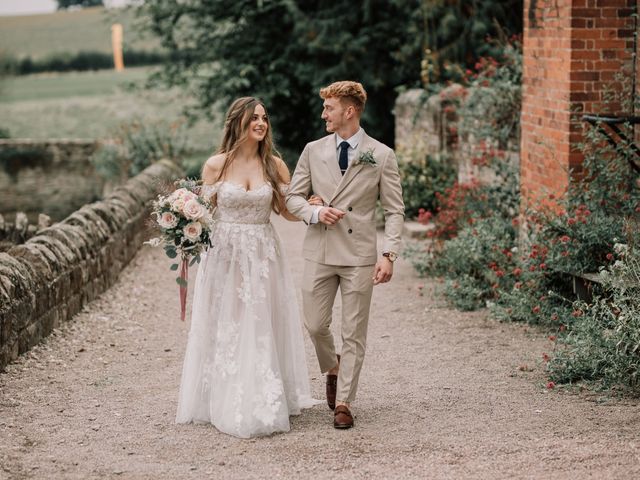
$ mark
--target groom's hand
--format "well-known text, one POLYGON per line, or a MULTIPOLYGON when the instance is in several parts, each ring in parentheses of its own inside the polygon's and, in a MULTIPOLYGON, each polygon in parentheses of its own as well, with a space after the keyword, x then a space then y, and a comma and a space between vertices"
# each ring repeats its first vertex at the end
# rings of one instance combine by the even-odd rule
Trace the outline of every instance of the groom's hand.
POLYGON ((380 258, 375 265, 374 272, 373 283, 375 285, 388 282, 391 280, 393 273, 393 263, 385 257, 380 258))
POLYGON ((334 225, 340 221, 346 213, 338 209, 331 207, 324 207, 319 211, 318 218, 321 223, 328 225, 334 225))

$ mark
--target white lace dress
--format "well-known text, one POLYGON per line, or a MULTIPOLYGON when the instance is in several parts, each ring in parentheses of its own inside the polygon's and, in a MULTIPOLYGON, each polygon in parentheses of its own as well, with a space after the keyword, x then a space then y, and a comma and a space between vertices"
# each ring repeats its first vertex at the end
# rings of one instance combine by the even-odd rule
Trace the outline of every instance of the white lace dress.
POLYGON ((268 183, 248 192, 241 186, 228 182, 220 182, 207 190, 206 194, 217 192, 217 208, 212 235, 212 246, 203 257, 198 269, 193 300, 190 332, 184 361, 176 421, 180 423, 197 422, 211 423, 224 433, 245 438, 290 430, 289 417, 318 402, 311 398, 300 318, 294 285, 283 256, 280 241, 270 221, 272 188, 268 183))

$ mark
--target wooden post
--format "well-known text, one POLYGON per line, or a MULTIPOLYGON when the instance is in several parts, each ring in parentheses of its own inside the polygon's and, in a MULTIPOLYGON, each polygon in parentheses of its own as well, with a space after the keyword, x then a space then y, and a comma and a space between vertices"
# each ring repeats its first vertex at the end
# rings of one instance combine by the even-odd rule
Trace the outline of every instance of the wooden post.
POLYGON ((123 29, 122 24, 113 24, 111 28, 112 32, 112 45, 114 61, 114 66, 116 71, 123 71, 124 69, 123 53, 122 49, 123 29))

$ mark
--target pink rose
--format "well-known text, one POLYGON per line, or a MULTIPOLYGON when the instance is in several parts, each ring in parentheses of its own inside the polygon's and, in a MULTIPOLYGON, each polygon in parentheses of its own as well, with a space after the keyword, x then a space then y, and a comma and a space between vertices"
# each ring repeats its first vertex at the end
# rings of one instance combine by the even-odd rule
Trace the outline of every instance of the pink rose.
POLYGON ((202 225, 198 222, 191 222, 184 227, 183 232, 184 237, 192 242, 196 242, 199 238, 202 232, 202 225))
POLYGON ((166 229, 173 228, 177 225, 178 221, 177 217, 171 212, 163 212, 158 219, 158 223, 161 227, 166 229))
POLYGON ((196 220, 202 217, 205 213, 205 209, 199 201, 195 199, 188 199, 182 209, 184 214, 187 218, 192 220, 196 220))

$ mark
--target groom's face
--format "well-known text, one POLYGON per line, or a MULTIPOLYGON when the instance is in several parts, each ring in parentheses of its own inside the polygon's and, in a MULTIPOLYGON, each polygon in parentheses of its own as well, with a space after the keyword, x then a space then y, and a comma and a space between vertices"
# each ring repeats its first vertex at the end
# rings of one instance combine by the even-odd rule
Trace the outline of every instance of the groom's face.
POLYGON ((339 131, 346 121, 346 110, 338 97, 330 97, 325 99, 324 98, 323 109, 321 117, 326 123, 326 130, 331 133, 339 131))

